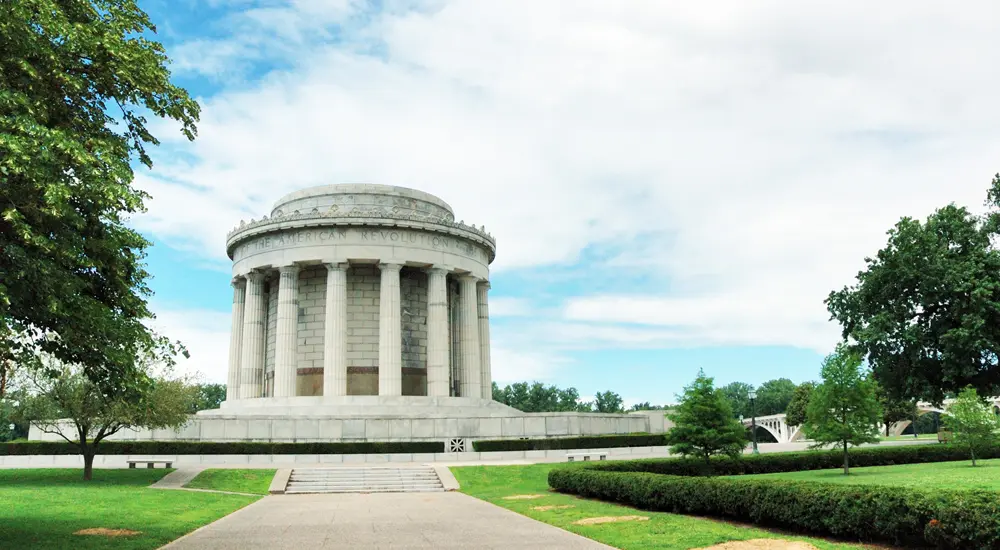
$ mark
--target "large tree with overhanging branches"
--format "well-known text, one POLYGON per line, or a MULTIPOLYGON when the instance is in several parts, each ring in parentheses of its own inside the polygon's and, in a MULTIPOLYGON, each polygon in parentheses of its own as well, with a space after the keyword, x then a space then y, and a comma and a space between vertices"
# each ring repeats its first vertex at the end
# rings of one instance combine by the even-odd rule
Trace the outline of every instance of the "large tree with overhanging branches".
POLYGON ((135 363, 140 350, 162 347, 144 323, 153 316, 146 305, 150 291, 142 261, 149 242, 126 224, 130 215, 143 211, 147 195, 133 185, 133 165, 153 166, 147 148, 158 143, 147 127, 147 116, 174 119, 185 137, 194 139, 200 106, 181 88, 171 83, 163 46, 150 38, 156 28, 134 0, 20 0, 2 3, 0 11, 0 389, 12 366, 37 353, 46 353, 65 363, 82 365, 87 377, 109 394, 125 390, 144 378, 135 363))
POLYGON ((988 212, 980 215, 953 204, 940 208, 923 221, 907 217, 901 219, 888 233, 888 243, 874 257, 866 258, 867 267, 857 275, 856 284, 831 293, 826 301, 830 314, 843 326, 843 335, 871 366, 878 382, 891 399, 926 399, 939 405, 946 396, 971 385, 984 395, 997 395, 1000 391, 1000 251, 994 244, 1000 234, 1000 177, 998 173, 987 195, 988 212))

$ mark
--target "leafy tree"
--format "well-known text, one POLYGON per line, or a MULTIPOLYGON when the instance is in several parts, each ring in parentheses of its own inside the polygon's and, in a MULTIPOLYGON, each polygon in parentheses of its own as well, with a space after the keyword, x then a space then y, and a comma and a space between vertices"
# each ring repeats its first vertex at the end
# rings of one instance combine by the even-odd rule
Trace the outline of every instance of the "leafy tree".
POLYGON ((555 386, 547 386, 539 382, 534 382, 530 385, 525 382, 517 382, 501 388, 494 383, 494 400, 505 404, 524 412, 559 412, 578 411, 585 412, 590 410, 590 404, 579 402, 579 392, 574 388, 561 389, 555 386))
POLYGON ((741 453, 747 441, 745 428, 738 420, 734 419, 730 405, 721 392, 714 388, 713 379, 706 376, 702 369, 692 384, 684 388, 679 405, 666 416, 676 425, 665 434, 671 453, 703 458, 708 463, 711 456, 720 453, 735 457, 741 453))
POLYGON ((876 384, 876 390, 882 412, 882 422, 884 426, 886 436, 890 436, 890 426, 895 423, 906 420, 912 420, 916 418, 918 411, 916 401, 912 400, 895 398, 890 395, 883 389, 881 385, 876 384))
POLYGON ((826 301, 830 313, 842 326, 844 338, 853 341, 872 367, 876 377, 892 397, 902 399, 925 399, 939 405, 949 392, 956 392, 970 384, 984 395, 996 395, 1000 390, 1000 367, 996 350, 1000 350, 1000 253, 993 244, 1000 233, 1000 178, 999 174, 993 179, 986 203, 991 208, 985 215, 974 215, 965 208, 951 204, 937 210, 923 222, 907 217, 902 218, 888 233, 888 244, 872 258, 866 258, 867 268, 858 274, 856 284, 831 293, 826 301))
POLYGON ((737 418, 741 416, 748 418, 751 416, 751 412, 749 396, 749 392, 754 389, 752 385, 742 382, 733 382, 721 387, 720 391, 729 403, 733 413, 733 417, 737 418))
POLYGON ((666 407, 659 405, 653 405, 648 401, 646 402, 636 403, 632 405, 629 409, 629 411, 633 411, 660 410, 664 410, 666 407))
POLYGON ((879 442, 877 425, 882 415, 874 382, 861 372, 862 361, 859 355, 847 348, 846 344, 839 344, 835 352, 825 358, 821 371, 822 382, 813 390, 807 409, 807 418, 803 428, 806 436, 815 441, 814 448, 835 444, 843 447, 844 474, 849 475, 848 445, 856 445, 879 442))
POLYGON ((596 412, 607 413, 620 413, 624 412, 622 397, 617 393, 610 391, 596 393, 594 405, 596 412))
POLYGON ((146 115, 174 119, 187 139, 194 139, 199 107, 184 90, 172 84, 163 47, 149 37, 155 26, 133 0, 20 0, 4 3, 0 15, 0 310, 0 378, 4 378, 10 365, 27 360, 39 350, 69 364, 79 364, 105 395, 142 382, 135 363, 142 349, 154 346, 154 336, 143 322, 153 317, 145 302, 150 293, 142 260, 149 242, 127 224, 128 216, 143 211, 146 194, 133 186, 133 159, 151 168, 147 147, 159 143, 146 127, 146 115))
POLYGON ((764 416, 785 413, 788 406, 795 392, 796 386, 792 381, 786 378, 779 378, 764 382, 757 390, 757 394, 755 402, 756 414, 759 416, 764 416))
POLYGON ((806 419, 806 412, 811 395, 816 386, 816 382, 805 382, 797 386, 785 411, 786 415, 786 421, 789 426, 798 426, 803 424, 806 419))
POLYGON ((226 386, 223 384, 194 384, 195 397, 192 403, 192 408, 190 411, 192 414, 198 411, 205 410, 218 409, 226 397, 226 386))
POLYGON ((945 424, 953 431, 955 444, 963 446, 969 449, 972 465, 976 467, 976 451, 984 449, 996 444, 998 440, 997 432, 1000 428, 1000 418, 995 413, 991 405, 984 402, 979 396, 976 390, 971 386, 960 392, 956 400, 947 406, 947 414, 944 418, 945 424))
POLYGON ((147 361, 140 367, 152 382, 145 388, 140 398, 124 398, 118 395, 105 392, 78 368, 63 366, 49 358, 43 370, 57 373, 54 377, 35 372, 31 372, 31 396, 26 399, 21 414, 43 432, 58 435, 78 448, 84 459, 84 480, 91 480, 94 459, 103 440, 124 429, 133 428, 158 429, 179 427, 185 423, 195 397, 195 389, 183 379, 172 379, 165 376, 154 376, 152 364, 147 361))

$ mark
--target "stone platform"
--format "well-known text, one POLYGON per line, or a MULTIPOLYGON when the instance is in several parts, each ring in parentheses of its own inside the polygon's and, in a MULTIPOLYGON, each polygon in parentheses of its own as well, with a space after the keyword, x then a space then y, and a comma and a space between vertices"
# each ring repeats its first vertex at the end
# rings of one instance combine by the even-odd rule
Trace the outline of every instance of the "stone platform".
MULTIPOLYGON (((226 403, 219 409, 201 411, 179 430, 126 430, 112 436, 110 440, 159 440, 313 442, 348 441, 434 441, 563 437, 635 433, 662 433, 671 426, 662 411, 645 411, 627 414, 579 413, 525 413, 494 401, 476 398, 405 396, 341 396, 326 398, 319 396, 247 399, 226 403)), ((32 426, 29 440, 62 440, 56 435, 41 433, 32 426)))

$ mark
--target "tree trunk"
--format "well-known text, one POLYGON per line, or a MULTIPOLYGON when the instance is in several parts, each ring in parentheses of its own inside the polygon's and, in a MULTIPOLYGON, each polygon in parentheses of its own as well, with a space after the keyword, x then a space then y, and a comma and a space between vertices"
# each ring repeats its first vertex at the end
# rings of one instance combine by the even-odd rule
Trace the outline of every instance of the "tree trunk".
POLYGON ((84 480, 89 481, 92 479, 93 464, 96 452, 92 447, 84 450, 83 454, 84 462, 84 480))
POLYGON ((890 426, 887 422, 885 425, 885 436, 888 437, 889 437, 890 433, 890 426))
POLYGON ((976 465, 976 459, 974 447, 970 447, 970 450, 972 462, 972 466, 975 467, 976 465))
POLYGON ((845 440, 843 443, 844 471, 844 475, 850 475, 849 470, 849 460, 847 443, 845 440))

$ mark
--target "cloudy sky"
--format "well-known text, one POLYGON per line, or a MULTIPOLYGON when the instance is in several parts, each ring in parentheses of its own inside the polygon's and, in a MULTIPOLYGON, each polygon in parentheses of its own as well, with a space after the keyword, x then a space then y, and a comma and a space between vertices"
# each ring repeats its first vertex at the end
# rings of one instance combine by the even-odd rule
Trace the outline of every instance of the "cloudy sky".
POLYGON ((578 388, 584 396, 609 388, 634 401, 668 402, 702 368, 720 384, 738 380, 756 384, 782 375, 797 382, 816 378, 821 360, 840 338, 822 303, 829 291, 849 284, 900 216, 923 216, 951 201, 979 209, 992 175, 1000 169, 1000 52, 996 40, 1000 12, 991 1, 944 2, 910 1, 811 3, 769 0, 696 2, 577 0, 144 0, 172 62, 176 82, 188 88, 204 108, 197 141, 188 144, 169 123, 156 129, 162 140, 152 171, 139 170, 136 182, 154 196, 136 225, 156 243, 149 257, 157 325, 192 349, 188 367, 217 382, 225 379, 231 296, 224 235, 241 220, 263 216, 282 194, 311 185, 365 181, 413 187, 441 196, 463 220, 486 226, 497 238, 498 256, 492 267, 493 370, 498 382, 533 380, 578 388))

